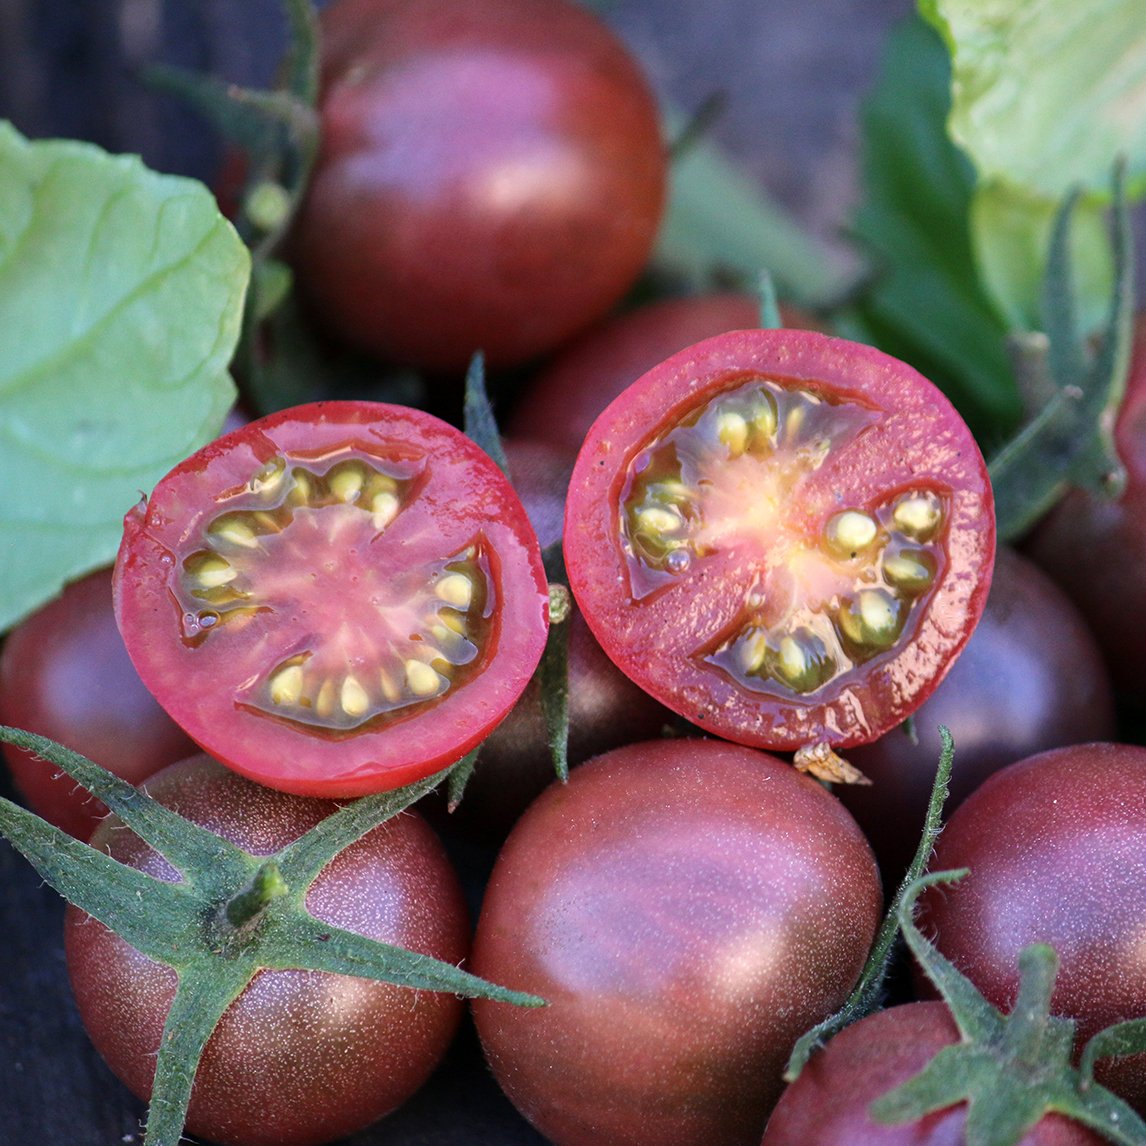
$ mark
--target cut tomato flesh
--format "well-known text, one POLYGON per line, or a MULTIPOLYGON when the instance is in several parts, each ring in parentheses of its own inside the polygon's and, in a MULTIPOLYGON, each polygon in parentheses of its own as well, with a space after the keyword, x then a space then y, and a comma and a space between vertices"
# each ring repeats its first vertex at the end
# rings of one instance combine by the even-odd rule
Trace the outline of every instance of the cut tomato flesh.
POLYGON ((683 352, 642 377, 603 414, 588 435, 573 475, 565 532, 570 582, 587 619, 613 660, 656 697, 707 730, 762 747, 795 748, 822 740, 838 745, 867 741, 909 713, 939 681, 979 616, 989 583, 994 541, 992 502, 982 458, 965 426, 939 392, 909 367, 867 348, 805 331, 755 331, 722 335, 683 352))
POLYGON ((421 412, 367 403, 323 403, 255 422, 185 463, 162 481, 148 504, 129 515, 117 579, 117 607, 128 648, 157 697, 202 745, 243 773, 288 790, 341 795, 407 780, 460 757, 494 726, 526 684, 544 646, 546 590, 537 544, 518 500, 496 466, 459 432, 421 412), (419 720, 419 733, 400 726, 419 720), (289 747, 290 760, 274 758, 289 747))

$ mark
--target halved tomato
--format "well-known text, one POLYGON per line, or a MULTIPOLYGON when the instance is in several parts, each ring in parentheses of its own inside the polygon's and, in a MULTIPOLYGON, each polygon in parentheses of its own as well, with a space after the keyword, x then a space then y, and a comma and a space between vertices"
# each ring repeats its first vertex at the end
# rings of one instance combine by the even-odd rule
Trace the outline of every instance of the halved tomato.
POLYGON ((547 587, 537 541, 520 501, 496 464, 460 431, 421 411, 376 402, 319 402, 270 415, 221 438, 177 466, 127 518, 115 576, 116 617, 139 675, 169 713, 211 754, 252 780, 302 795, 349 797, 407 784, 459 759, 496 726, 522 692, 539 660, 547 634, 547 587))
POLYGON ((577 459, 570 487, 564 537, 571 588, 594 634, 619 667, 648 692, 704 730, 749 745, 784 750, 822 743, 843 747, 870 741, 908 716, 936 686, 973 630, 987 598, 995 545, 993 501, 984 461, 967 427, 940 391, 909 366, 871 348, 804 330, 750 330, 717 335, 671 357, 636 380, 595 422, 577 459))

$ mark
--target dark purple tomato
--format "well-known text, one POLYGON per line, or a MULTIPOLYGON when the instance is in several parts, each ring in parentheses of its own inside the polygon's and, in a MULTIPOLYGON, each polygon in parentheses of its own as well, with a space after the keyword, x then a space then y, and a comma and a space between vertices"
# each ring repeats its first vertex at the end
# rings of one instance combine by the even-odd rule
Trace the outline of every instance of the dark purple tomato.
MULTIPOLYGON (((0 722, 46 735, 135 784, 160 768, 197 750, 194 744, 159 705, 141 681, 127 653, 114 618, 110 569, 103 569, 72 583, 58 596, 11 631, 0 654, 0 722)), ((45 762, 6 743, 2 748, 14 781, 30 808, 77 838, 86 838, 107 808, 45 762)))
POLYGON ((473 1007, 478 1031, 495 1077, 522 1114, 557 1146, 758 1142, 768 1112, 780 1092, 783 1066, 798 1035, 841 1004, 859 974, 879 920, 882 893, 870 847, 848 813, 824 788, 773 756, 716 740, 680 739, 624 746, 580 766, 565 785, 552 785, 528 810, 508 838, 491 875, 475 936, 472 969, 509 986, 539 992, 550 1005, 529 1014, 479 1002, 473 1007))
POLYGON ((667 164, 654 94, 630 52, 599 17, 571 0, 338 0, 322 12, 321 148, 291 246, 301 288, 325 325, 340 337, 387 358, 427 369, 458 369, 480 348, 494 367, 523 362, 549 350, 609 311, 634 281, 649 257, 663 209, 667 164))
MULTIPOLYGON (((965 1146, 966 1104, 952 1106, 912 1122, 895 1125, 879 1124, 868 1115, 869 1104, 921 1071, 941 1049, 959 1041, 959 1032, 944 1003, 922 1002, 893 1007, 871 1015, 844 1029, 807 1063, 797 1080, 787 1088, 770 1118, 761 1146, 965 1146)), ((1052 1112, 1020 1139, 1016 1146, 1098 1146, 1106 1139, 1085 1127, 1052 1112)))
MULTIPOLYGON (((449 1046, 464 1009, 456 996, 314 971, 262 970, 230 1007, 208 1042, 196 1077, 187 1122, 187 1132, 230 1146, 298 1146, 328 1142, 359 1129, 393 1110, 420 1087, 449 1046)), ((384 823, 341 852, 324 868, 306 895, 308 910, 333 925, 455 963, 466 957, 469 937, 468 917, 458 880, 436 836, 420 816, 407 812, 384 823)), ((175 987, 175 973, 145 957, 108 929, 74 907, 68 909, 66 935, 68 969, 83 1025, 114 1073, 140 1098, 150 1094, 156 1050, 175 987)), ((144 785, 152 797, 255 854, 272 854, 310 829, 338 806, 332 802, 285 794, 254 784, 201 754, 163 770, 144 785)), ((91 843, 123 862, 168 882, 178 879, 176 871, 113 816, 98 826, 91 843)))
MULTIPOLYGON (((1052 945, 1061 963, 1052 1000, 1053 1013, 1077 1020, 1079 1044, 1112 1023, 1146 1016, 1146 747, 1105 743, 1055 749, 1018 762, 992 775, 952 814, 937 844, 931 870, 970 868, 970 873, 956 885, 930 890, 921 900, 920 925, 994 1007, 1010 1011, 1017 993, 1019 951, 1035 941, 1052 945)), ((1146 1110, 1146 1053, 1099 1065, 1098 1079, 1141 1110, 1146 1110)))
MULTIPOLYGON (((594 326, 565 348, 524 389, 508 425, 510 434, 547 441, 577 452, 595 418, 638 377, 674 353, 713 335, 760 325, 760 298, 748 293, 724 292, 712 294, 657 300, 594 326)), ((812 318, 786 306, 781 310, 785 326, 813 328, 812 318)))
POLYGON ((1146 674, 1143 670, 1142 650, 1146 637, 1146 548, 1146 312, 1138 317, 1126 396, 1115 427, 1115 443, 1127 470, 1127 485, 1121 497, 1113 501, 1082 490, 1072 490, 1037 526, 1024 545, 1029 556, 1050 573, 1076 604, 1095 633, 1109 666, 1116 690, 1138 706, 1146 706, 1146 674))
POLYGON ((872 780, 872 786, 842 786, 838 793, 872 840, 886 883, 897 883, 909 863, 919 839, 941 749, 938 726, 948 726, 956 748, 946 812, 950 812, 993 771, 1044 749, 1115 737, 1115 722, 1110 679, 1094 638, 1070 600, 1037 566, 1004 547, 997 551, 994 575, 985 610, 962 654, 934 693, 913 715, 917 745, 903 727, 891 730, 873 744, 849 749, 846 758, 872 780))

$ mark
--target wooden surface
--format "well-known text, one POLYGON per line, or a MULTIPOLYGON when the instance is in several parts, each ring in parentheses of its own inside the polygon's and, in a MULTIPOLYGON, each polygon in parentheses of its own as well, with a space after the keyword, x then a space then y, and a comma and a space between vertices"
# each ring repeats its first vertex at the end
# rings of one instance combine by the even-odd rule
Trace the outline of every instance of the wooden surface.
MULTIPOLYGON (((686 109, 718 90, 727 97, 726 114, 714 132, 751 174, 814 232, 830 242, 844 223, 855 188, 856 105, 872 77, 886 27, 913 7, 909 0, 681 0, 613 0, 607 16, 639 52, 656 83, 686 109)), ((138 152, 155 168, 210 179, 218 147, 199 119, 173 102, 146 91, 135 75, 142 63, 159 60, 211 71, 238 82, 259 82, 270 75, 280 37, 277 0, 0 0, 0 115, 33 137, 66 136, 93 140, 112 150, 138 152)), ((45 1146, 110 1146, 140 1142, 141 1106, 116 1082, 90 1047, 70 1002, 61 943, 62 902, 6 844, 0 845, 0 1142, 45 1146)), ((466 1034, 428 1089, 395 1116, 350 1140, 356 1146, 510 1146, 543 1141, 514 1113, 485 1074, 472 1035, 466 1034)), ((471 873, 482 866, 469 857, 471 873)))

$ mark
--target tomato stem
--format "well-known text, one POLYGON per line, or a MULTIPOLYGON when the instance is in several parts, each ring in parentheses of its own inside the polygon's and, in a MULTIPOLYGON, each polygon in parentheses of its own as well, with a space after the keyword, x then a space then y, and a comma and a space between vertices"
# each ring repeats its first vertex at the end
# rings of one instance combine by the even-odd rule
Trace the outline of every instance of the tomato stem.
POLYGON ((269 904, 287 893, 290 889, 274 860, 269 860, 260 866, 247 888, 230 899, 226 904, 224 911, 227 922, 236 929, 243 928, 261 915, 269 904))

